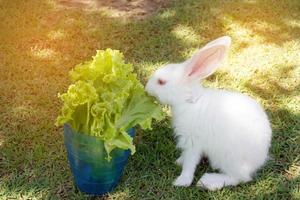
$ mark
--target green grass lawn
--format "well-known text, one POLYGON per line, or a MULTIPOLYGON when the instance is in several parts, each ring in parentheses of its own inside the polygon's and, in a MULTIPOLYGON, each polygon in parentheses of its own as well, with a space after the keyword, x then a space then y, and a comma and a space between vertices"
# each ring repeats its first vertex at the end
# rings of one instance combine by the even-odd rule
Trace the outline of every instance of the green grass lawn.
POLYGON ((65 91, 69 83, 68 72, 76 64, 90 59, 97 49, 113 48, 123 51, 127 61, 133 63, 141 81, 145 82, 150 73, 164 63, 182 61, 207 42, 222 35, 232 36, 233 43, 230 55, 219 71, 204 83, 211 87, 233 89, 247 94, 258 100, 267 111, 272 123, 273 133, 272 146, 270 150, 271 158, 264 168, 258 173, 254 181, 235 187, 226 188, 216 192, 210 192, 196 188, 195 183, 205 171, 211 170, 207 162, 203 161, 198 168, 194 184, 187 188, 174 188, 171 182, 180 174, 180 168, 173 163, 180 153, 176 150, 169 119, 155 124, 152 131, 138 131, 135 140, 137 151, 130 159, 124 175, 116 190, 102 199, 300 199, 300 0, 253 0, 249 1, 173 0, 168 7, 142 20, 138 20, 113 17, 106 13, 75 8, 67 9, 57 5, 56 0, 16 0, 12 1, 0 0, 0 199, 90 199, 75 189, 69 168, 63 143, 62 129, 53 125, 61 105, 56 93, 65 91))

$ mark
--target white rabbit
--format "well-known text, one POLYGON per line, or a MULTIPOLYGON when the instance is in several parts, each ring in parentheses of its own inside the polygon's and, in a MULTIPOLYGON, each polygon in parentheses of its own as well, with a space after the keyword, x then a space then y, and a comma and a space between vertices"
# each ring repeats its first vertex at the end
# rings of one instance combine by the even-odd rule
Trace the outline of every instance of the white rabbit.
POLYGON ((221 173, 205 173, 197 183, 198 186, 211 190, 215 190, 220 189, 224 186, 236 185, 242 182, 247 182, 251 180, 254 173, 264 164, 267 159, 270 145, 272 132, 268 118, 266 114, 260 105, 256 101, 249 97, 239 93, 223 90, 211 89, 202 87, 199 80, 203 79, 212 74, 217 68, 225 56, 231 43, 230 37, 226 36, 217 39, 207 44, 201 49, 191 58, 183 63, 175 64, 169 64, 157 70, 149 80, 146 86, 146 90, 150 95, 154 96, 163 104, 171 105, 174 132, 177 139, 177 147, 182 150, 181 156, 175 161, 182 166, 182 170, 181 175, 172 183, 176 186, 188 186, 192 183, 196 167, 202 156, 207 156, 210 164, 213 169, 218 169, 221 173))

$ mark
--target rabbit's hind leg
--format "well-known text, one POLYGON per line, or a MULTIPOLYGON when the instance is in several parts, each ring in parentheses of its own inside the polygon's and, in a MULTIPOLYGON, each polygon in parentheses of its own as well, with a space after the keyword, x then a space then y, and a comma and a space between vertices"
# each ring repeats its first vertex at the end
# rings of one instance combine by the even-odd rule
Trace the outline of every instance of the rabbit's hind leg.
POLYGON ((240 181, 237 179, 233 177, 229 176, 225 174, 219 173, 205 173, 200 179, 197 184, 197 186, 213 191, 223 188, 224 186, 228 186, 232 185, 233 186, 239 184, 240 181))
POLYGON ((250 176, 245 177, 241 179, 236 177, 221 173, 205 173, 200 179, 196 185, 206 189, 211 190, 211 191, 218 190, 226 186, 235 186, 242 182, 247 182, 252 180, 250 176))

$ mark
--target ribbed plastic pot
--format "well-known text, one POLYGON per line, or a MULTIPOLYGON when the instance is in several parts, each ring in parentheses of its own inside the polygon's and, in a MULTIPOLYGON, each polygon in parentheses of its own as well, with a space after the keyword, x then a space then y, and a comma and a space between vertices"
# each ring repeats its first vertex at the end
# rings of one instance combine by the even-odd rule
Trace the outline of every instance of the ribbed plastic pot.
MULTIPOLYGON (((71 129, 69 125, 64 125, 64 141, 68 156, 69 163, 74 179, 75 183, 80 191, 92 195, 102 195, 107 193, 111 191, 115 188, 119 181, 123 173, 124 168, 127 163, 130 154, 130 150, 126 150, 116 149, 112 151, 111 156, 112 158, 110 162, 106 160, 107 155, 104 146, 103 141, 96 137, 80 133, 76 133, 71 129)), ((132 137, 134 137, 135 131, 132 127, 132 129, 128 130, 128 134, 132 137)))

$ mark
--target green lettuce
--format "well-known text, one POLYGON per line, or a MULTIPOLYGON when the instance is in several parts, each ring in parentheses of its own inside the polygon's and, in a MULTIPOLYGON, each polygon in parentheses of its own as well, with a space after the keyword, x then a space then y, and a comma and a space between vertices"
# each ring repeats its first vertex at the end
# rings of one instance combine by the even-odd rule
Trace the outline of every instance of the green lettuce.
POLYGON ((103 140, 105 149, 109 160, 111 159, 110 152, 116 148, 126 149, 130 149, 132 154, 135 154, 135 147, 131 138, 126 131, 127 130, 138 125, 143 129, 151 129, 151 124, 153 119, 160 120, 163 118, 163 113, 159 105, 155 103, 153 98, 148 96, 145 92, 143 85, 139 82, 131 64, 126 64, 122 53, 116 50, 107 49, 106 51, 98 50, 92 60, 78 65, 74 69, 70 71, 70 75, 72 82, 66 93, 58 95, 63 104, 60 114, 57 118, 56 125, 69 124, 73 130, 77 132, 94 136, 103 140))

